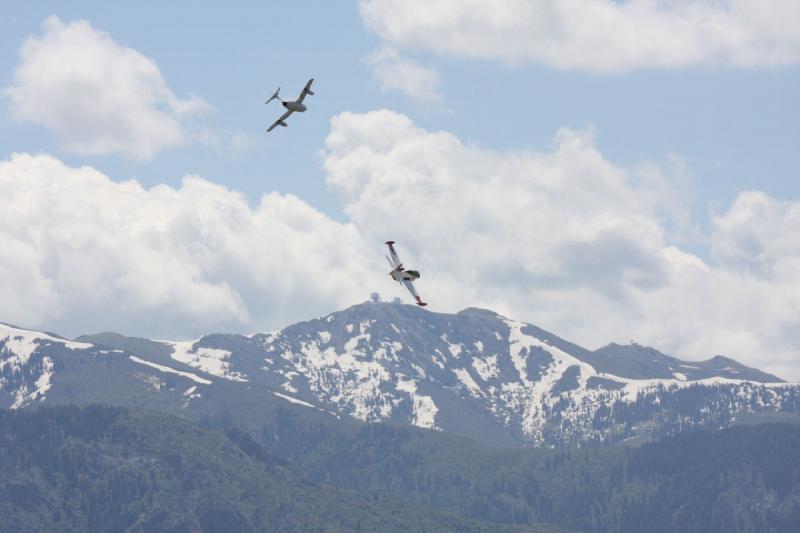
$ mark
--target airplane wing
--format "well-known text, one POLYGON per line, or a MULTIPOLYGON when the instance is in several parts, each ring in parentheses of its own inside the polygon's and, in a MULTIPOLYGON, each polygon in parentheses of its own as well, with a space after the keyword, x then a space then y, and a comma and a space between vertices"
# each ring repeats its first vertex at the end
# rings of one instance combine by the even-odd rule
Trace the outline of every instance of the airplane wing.
POLYGON ((267 132, 271 132, 274 128, 284 122, 286 118, 288 118, 293 112, 293 110, 288 110, 268 128, 267 132))
POLYGON ((312 77, 307 83, 303 89, 300 95, 296 101, 299 103, 302 103, 306 95, 311 94, 311 95, 315 94, 311 91, 311 86, 314 80, 312 77))
POLYGON ((408 280, 403 280, 402 283, 409 291, 416 300, 416 304, 423 307, 427 305, 427 303, 423 302, 418 294, 415 289, 412 282, 408 280))
POLYGON ((385 243, 389 247, 390 255, 390 264, 392 264, 393 268, 399 268, 402 264, 393 246, 394 241, 388 241, 385 243))

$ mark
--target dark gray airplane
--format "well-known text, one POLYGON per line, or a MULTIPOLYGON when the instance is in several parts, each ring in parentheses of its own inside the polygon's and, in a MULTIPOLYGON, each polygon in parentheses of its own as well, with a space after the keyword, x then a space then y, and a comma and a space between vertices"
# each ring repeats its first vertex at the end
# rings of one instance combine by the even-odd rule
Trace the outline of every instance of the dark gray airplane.
POLYGON ((282 116, 269 127, 267 131, 270 132, 278 125, 285 127, 288 126, 285 121, 293 112, 305 112, 307 108, 303 101, 306 95, 314 95, 314 92, 310 89, 314 79, 312 78, 306 84, 297 100, 293 101, 283 101, 279 96, 280 87, 275 92, 265 103, 268 103, 275 99, 279 100, 287 110, 282 116))

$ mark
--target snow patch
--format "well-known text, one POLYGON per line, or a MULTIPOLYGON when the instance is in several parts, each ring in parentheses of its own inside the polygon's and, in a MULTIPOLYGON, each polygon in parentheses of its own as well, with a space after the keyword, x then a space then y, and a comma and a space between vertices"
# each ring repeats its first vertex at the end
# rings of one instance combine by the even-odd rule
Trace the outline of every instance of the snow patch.
POLYGON ((631 402, 635 401, 639 394, 651 392, 655 391, 662 387, 667 390, 682 388, 699 385, 713 386, 727 384, 733 385, 752 384, 759 386, 769 386, 771 387, 777 384, 765 384, 749 382, 744 380, 722 377, 712 377, 698 380, 684 381, 677 379, 630 379, 608 374, 600 374, 600 376, 605 377, 626 383, 623 391, 625 396, 621 399, 631 402))
POLYGON ((290 371, 285 373, 281 372, 288 380, 281 384, 281 388, 289 392, 296 393, 299 391, 292 385, 292 381, 295 377, 299 375, 299 372, 290 371))
POLYGON ((203 396, 200 393, 196 392, 197 386, 192 386, 185 391, 184 391, 183 395, 186 399, 183 401, 182 408, 184 409, 188 407, 190 403, 193 399, 201 398, 203 396))
POLYGON ((200 384, 209 385, 213 383, 211 381, 200 377, 193 373, 181 371, 162 365, 147 361, 132 355, 128 357, 133 362, 153 368, 165 373, 169 373, 179 375, 200 384))
POLYGON ((317 407, 305 401, 279 392, 273 391, 273 394, 291 403, 305 406, 308 407, 315 408, 317 407))
POLYGON ((462 384, 464 384, 470 393, 474 397, 481 397, 481 389, 471 376, 467 370, 463 368, 459 368, 457 369, 453 369, 453 372, 462 384))
POLYGON ((152 389, 157 391, 161 390, 162 386, 164 383, 156 376, 141 373, 137 373, 136 376, 140 378, 144 382, 149 385, 152 389))
POLYGON ((393 406, 391 392, 381 390, 381 384, 389 381, 390 376, 379 360, 397 360, 395 350, 403 347, 400 343, 389 343, 384 341, 377 347, 370 347, 371 335, 367 331, 374 321, 364 321, 359 324, 359 333, 345 342, 342 352, 338 352, 334 347, 321 348, 319 341, 300 341, 298 350, 285 347, 282 356, 295 370, 306 378, 308 387, 321 401, 335 405, 341 411, 360 420, 372 422, 382 420, 391 416, 393 406))
POLYGON ((474 357, 472 361, 472 365, 482 380, 485 381, 499 376, 499 369, 497 365, 497 355, 494 355, 486 357, 474 357))
POLYGON ((414 380, 405 380, 402 375, 398 375, 398 380, 396 386, 397 390, 405 392, 411 396, 412 404, 412 425, 419 427, 431 429, 437 429, 435 419, 438 408, 433 401, 431 397, 421 395, 417 393, 417 382, 414 380))
POLYGON ((242 373, 232 370, 228 360, 231 354, 230 351, 218 349, 196 346, 198 341, 188 341, 184 342, 168 342, 173 348, 173 352, 170 357, 175 360, 214 376, 233 381, 246 382, 248 381, 242 373))
POLYGON ((503 383, 500 395, 513 412, 522 412, 522 431, 531 438, 534 443, 542 443, 547 411, 563 397, 567 397, 575 406, 567 411, 565 418, 570 423, 577 423, 579 417, 586 414, 586 410, 597 409, 597 392, 587 389, 586 383, 589 377, 597 374, 594 368, 554 346, 521 331, 527 324, 506 319, 509 330, 509 352, 512 362, 518 373, 519 381, 515 383, 503 383), (538 381, 533 381, 528 378, 527 366, 528 358, 531 348, 540 348, 545 350, 552 356, 552 361, 546 368, 542 368, 538 381), (579 367, 579 386, 576 390, 553 394, 551 390, 571 366, 579 367))
MULTIPOLYGON (((45 356, 42 360, 42 372, 35 382, 32 390, 29 390, 26 383, 14 392, 14 401, 10 409, 17 409, 37 399, 41 401, 45 399, 45 393, 52 387, 53 367, 53 363, 50 357, 45 356)), ((3 388, 0 385, 0 390, 3 388)))
POLYGON ((451 354, 454 358, 459 358, 459 357, 462 352, 463 348, 461 344, 459 343, 448 343, 448 348, 451 354))

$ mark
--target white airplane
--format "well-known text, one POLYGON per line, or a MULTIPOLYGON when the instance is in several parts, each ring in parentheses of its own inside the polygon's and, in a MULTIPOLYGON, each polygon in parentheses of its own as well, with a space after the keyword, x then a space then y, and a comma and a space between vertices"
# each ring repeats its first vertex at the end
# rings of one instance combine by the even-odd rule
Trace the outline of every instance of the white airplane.
POLYGON ((287 127, 285 120, 294 112, 305 112, 307 108, 303 101, 306 95, 314 95, 314 92, 310 89, 314 79, 312 78, 306 84, 297 100, 293 101, 283 101, 279 96, 280 86, 275 92, 265 103, 268 103, 275 99, 279 100, 287 110, 282 116, 269 127, 267 131, 270 132, 278 125, 285 127, 287 127))
POLYGON ((413 270, 405 270, 394 248, 394 241, 386 241, 391 255, 386 258, 393 269, 389 272, 389 276, 396 281, 405 286, 416 300, 417 305, 426 307, 427 303, 423 302, 413 286, 412 281, 420 278, 420 272, 413 270))

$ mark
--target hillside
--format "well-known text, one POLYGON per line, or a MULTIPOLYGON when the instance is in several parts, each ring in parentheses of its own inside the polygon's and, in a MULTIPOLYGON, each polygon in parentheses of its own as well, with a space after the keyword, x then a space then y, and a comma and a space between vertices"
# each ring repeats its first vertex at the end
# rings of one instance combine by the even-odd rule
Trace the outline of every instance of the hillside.
POLYGON ((0 411, 0 532, 81 531, 235 532, 275 531, 512 531, 553 532, 556 528, 532 526, 514 527, 481 523, 419 505, 401 505, 387 499, 376 498, 307 481, 295 474, 287 463, 272 456, 242 432, 230 431, 226 434, 202 428, 171 416, 117 408, 92 406, 87 408, 57 407, 16 412, 0 411))
POLYGON ((279 415, 276 424, 256 432, 267 450, 293 464, 311 479, 408 503, 423 503, 456 512, 463 516, 501 523, 550 523, 585 532, 794 532, 800 525, 800 425, 774 424, 735 427, 719 431, 692 431, 637 447, 571 450, 489 448, 469 440, 444 433, 382 424, 363 425, 358 432, 332 431, 287 410, 279 415))
POLYGON ((0 413, 0 531, 422 531, 749 532, 794 532, 800 522, 800 425, 774 424, 737 427, 715 432, 694 431, 641 446, 582 450, 496 449, 447 433, 379 423, 353 427, 321 424, 305 410, 278 408, 275 424, 257 428, 206 429, 169 415, 92 405, 86 408, 51 407, 0 413))

